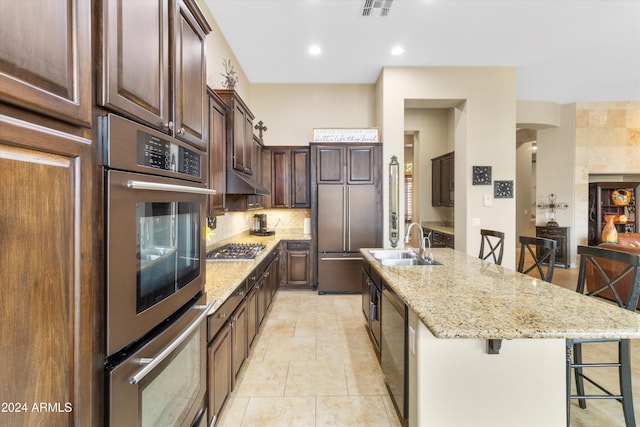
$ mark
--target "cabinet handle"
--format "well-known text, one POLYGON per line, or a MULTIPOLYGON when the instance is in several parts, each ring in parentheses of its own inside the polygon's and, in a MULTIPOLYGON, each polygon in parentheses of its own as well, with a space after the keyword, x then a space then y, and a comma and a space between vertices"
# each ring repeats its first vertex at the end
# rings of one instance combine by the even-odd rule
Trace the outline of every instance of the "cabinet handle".
POLYGON ((226 313, 220 313, 219 316, 219 318, 223 319, 226 318, 226 313))
POLYGON ((174 123, 171 121, 168 122, 163 125, 163 126, 165 129, 173 131, 174 127, 174 123))
POLYGON ((244 296, 244 291, 239 291, 238 294, 241 298, 242 297, 244 296))
POLYGON ((180 135, 185 135, 186 133, 185 129, 182 126, 181 128, 177 130, 177 134, 180 135))

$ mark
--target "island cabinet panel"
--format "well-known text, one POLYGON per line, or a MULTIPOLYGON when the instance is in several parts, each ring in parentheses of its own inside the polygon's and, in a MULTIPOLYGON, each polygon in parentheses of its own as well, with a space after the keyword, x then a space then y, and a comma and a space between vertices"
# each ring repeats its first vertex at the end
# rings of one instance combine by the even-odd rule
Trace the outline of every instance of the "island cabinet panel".
POLYGON ((91 2, 83 0, 72 0, 68 1, 0 1, 0 21, 2 50, 0 48, 0 100, 27 109, 82 126, 90 126, 92 97, 91 86, 92 77, 91 58, 91 2))
POLYGON ((0 282, 3 288, 0 303, 0 335, 4 350, 0 367, 0 403, 11 405, 20 403, 19 407, 3 407, 0 416, 0 424, 10 426, 74 426, 95 425, 100 396, 95 370, 99 352, 96 348, 100 333, 94 327, 98 322, 94 288, 96 268, 92 254, 94 228, 92 224, 91 185, 91 141, 37 125, 0 115, 0 249, 0 282), (40 402, 49 402, 60 410, 42 411, 32 407, 40 402))
POLYGON ((202 16, 195 2, 191 0, 170 0, 136 1, 115 0, 101 2, 103 41, 101 45, 101 82, 98 86, 98 104, 118 112, 202 149, 206 149, 208 116, 206 104, 205 37, 210 28, 202 16))

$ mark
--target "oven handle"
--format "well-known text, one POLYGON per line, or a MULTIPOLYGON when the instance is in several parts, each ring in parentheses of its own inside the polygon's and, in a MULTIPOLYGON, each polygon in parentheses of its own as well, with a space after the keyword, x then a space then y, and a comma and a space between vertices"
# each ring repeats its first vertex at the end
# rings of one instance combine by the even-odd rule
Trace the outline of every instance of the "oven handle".
POLYGON ((139 363, 146 365, 138 371, 129 379, 129 383, 132 385, 139 383, 143 378, 159 364, 187 339, 192 332, 199 327, 201 323, 206 317, 216 304, 217 300, 213 300, 209 305, 200 305, 194 306, 194 309, 202 310, 202 313, 191 323, 189 327, 178 336, 171 344, 166 347, 154 358, 142 358, 139 363))
POLYGON ((170 191, 189 193, 204 194, 216 194, 216 190, 210 189, 206 189, 194 187, 179 185, 169 184, 155 183, 140 181, 127 181, 127 187, 131 189, 147 190, 170 191))

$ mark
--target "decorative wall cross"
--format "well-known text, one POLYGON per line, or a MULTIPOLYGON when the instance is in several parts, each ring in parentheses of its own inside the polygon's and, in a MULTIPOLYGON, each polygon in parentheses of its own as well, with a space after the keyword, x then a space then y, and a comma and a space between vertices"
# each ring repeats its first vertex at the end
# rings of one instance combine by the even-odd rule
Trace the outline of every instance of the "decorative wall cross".
POLYGON ((254 128, 259 131, 259 135, 258 136, 261 142, 263 139, 263 131, 266 132, 268 127, 264 126, 263 121, 259 121, 258 124, 255 125, 254 128))
POLYGON ((565 202, 559 202, 561 203, 556 202, 556 194, 552 193, 548 195, 549 203, 538 203, 536 206, 541 209, 549 209, 549 220, 546 225, 550 227, 557 227, 558 223, 556 222, 555 215, 556 209, 566 209, 570 206, 565 202))

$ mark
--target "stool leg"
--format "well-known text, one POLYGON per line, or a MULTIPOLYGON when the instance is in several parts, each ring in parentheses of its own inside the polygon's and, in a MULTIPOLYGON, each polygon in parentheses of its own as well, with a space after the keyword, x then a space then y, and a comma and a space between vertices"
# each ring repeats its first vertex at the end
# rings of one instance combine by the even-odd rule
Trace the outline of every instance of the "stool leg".
POLYGON ((624 416, 627 427, 636 427, 633 404, 631 373, 629 339, 621 339, 619 343, 619 361, 621 365, 619 369, 621 395, 623 396, 622 403, 624 416))
MULTIPOLYGON (((583 372, 583 368, 575 368, 575 376, 577 395, 581 396, 585 395, 584 387, 583 372)), ((582 347, 580 343, 576 343, 578 344, 574 344, 574 364, 582 364, 582 347)), ((579 405, 581 409, 586 409, 586 399, 578 399, 579 405)))

